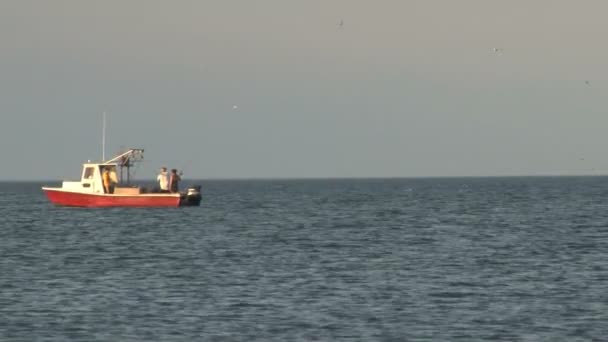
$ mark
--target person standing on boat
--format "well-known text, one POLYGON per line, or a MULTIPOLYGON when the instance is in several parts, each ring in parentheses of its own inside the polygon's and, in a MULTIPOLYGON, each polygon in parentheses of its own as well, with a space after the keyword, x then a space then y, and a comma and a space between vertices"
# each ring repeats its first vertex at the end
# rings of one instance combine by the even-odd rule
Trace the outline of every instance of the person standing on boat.
POLYGON ((109 168, 105 167, 103 172, 102 175, 103 185, 105 193, 110 194, 114 193, 114 183, 110 174, 109 168))
POLYGON ((160 191, 163 192, 169 192, 169 178, 168 176, 166 167, 162 167, 158 176, 157 175, 157 180, 159 184, 160 191))
POLYGON ((170 191, 173 193, 175 193, 179 191, 179 181, 181 181, 181 179, 180 175, 177 174, 177 170, 176 169, 172 169, 171 172, 169 184, 170 184, 170 191))

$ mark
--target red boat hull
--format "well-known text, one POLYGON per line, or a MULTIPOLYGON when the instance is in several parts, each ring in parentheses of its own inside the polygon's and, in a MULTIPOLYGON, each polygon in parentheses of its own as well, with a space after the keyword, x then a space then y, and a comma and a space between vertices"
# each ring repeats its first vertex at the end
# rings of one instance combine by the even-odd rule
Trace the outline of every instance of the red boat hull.
POLYGON ((44 188, 43 189, 50 201, 54 204, 62 206, 85 207, 178 207, 180 204, 180 194, 174 193, 125 195, 119 194, 104 194, 84 193, 65 191, 60 189, 44 188))

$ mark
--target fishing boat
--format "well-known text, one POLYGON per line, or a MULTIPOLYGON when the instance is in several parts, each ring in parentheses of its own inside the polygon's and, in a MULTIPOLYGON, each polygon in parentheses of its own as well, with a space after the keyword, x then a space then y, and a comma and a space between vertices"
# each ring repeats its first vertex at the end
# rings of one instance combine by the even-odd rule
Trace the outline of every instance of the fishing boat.
POLYGON ((132 185, 130 172, 133 165, 143 160, 143 149, 129 149, 129 150, 109 160, 96 163, 88 162, 83 164, 81 177, 80 181, 63 181, 60 187, 41 187, 51 203, 61 206, 86 207, 166 207, 199 206, 202 198, 200 186, 192 186, 181 192, 162 192, 158 189, 132 185), (115 184, 109 192, 103 185, 103 173, 107 170, 115 184), (120 172, 120 178, 117 173, 118 168, 120 172))

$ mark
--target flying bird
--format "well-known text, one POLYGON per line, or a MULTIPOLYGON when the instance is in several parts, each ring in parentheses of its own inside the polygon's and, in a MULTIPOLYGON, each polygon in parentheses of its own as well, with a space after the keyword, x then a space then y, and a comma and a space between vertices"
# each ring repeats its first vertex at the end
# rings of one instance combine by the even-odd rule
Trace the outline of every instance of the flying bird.
POLYGON ((339 24, 338 25, 339 27, 343 27, 344 23, 343 20, 340 20, 339 24))
POLYGON ((590 83, 590 81, 586 80, 585 80, 585 84, 588 86, 592 85, 590 83))
POLYGON ((495 48, 497 47, 493 48, 493 52, 497 54, 502 55, 503 49, 501 48, 495 48))

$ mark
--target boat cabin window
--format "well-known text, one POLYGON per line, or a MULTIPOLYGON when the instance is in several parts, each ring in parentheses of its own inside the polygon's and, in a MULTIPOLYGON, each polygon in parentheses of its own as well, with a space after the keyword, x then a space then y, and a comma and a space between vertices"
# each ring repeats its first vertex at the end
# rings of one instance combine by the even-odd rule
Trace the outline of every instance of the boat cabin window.
POLYGON ((86 179, 92 179, 94 175, 94 172, 95 168, 93 167, 86 167, 85 170, 83 178, 86 179))

